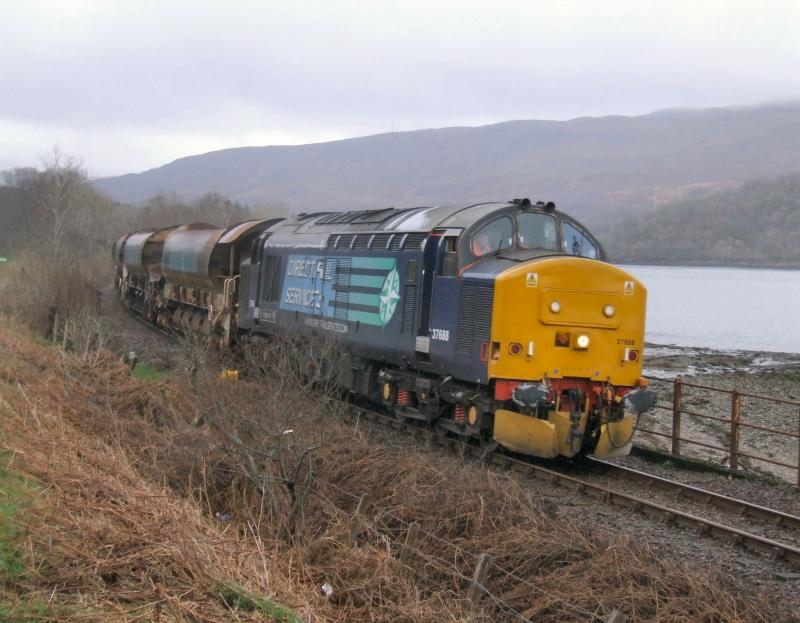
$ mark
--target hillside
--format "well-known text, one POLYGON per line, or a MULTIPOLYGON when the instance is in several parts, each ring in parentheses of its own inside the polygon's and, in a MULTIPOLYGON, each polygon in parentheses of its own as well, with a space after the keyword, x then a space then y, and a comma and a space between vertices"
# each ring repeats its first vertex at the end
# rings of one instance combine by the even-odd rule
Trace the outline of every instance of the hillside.
POLYGON ((734 188, 744 180, 794 172, 800 159, 800 103, 778 105, 698 110, 669 110, 636 117, 579 118, 568 121, 513 121, 475 128, 461 127, 386 134, 301 146, 242 147, 187 157, 146 172, 96 180, 97 187, 119 201, 138 202, 161 192, 177 192, 190 199, 211 190, 250 205, 262 203, 283 204, 293 211, 442 204, 524 196, 552 199, 562 208, 592 222, 639 207, 659 205, 689 197, 702 197, 716 190, 734 188))
POLYGON ((647 214, 639 214, 621 221, 614 226, 596 230, 611 258, 618 261, 679 263, 686 262, 731 264, 800 265, 800 173, 771 180, 759 180, 746 183, 737 190, 715 194, 699 200, 686 201, 656 209, 647 214))

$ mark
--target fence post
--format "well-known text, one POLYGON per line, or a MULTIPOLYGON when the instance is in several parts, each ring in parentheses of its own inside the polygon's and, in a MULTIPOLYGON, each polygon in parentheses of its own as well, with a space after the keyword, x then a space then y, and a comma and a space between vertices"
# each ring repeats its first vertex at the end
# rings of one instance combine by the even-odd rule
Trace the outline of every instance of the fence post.
POLYGON ((63 332, 62 343, 61 347, 62 351, 66 352, 67 348, 68 340, 68 336, 69 318, 67 317, 64 322, 64 327, 63 332))
POLYGON ((682 379, 679 375, 674 381, 673 388, 673 410, 672 433, 672 455, 680 455, 681 418, 682 400, 682 379))
POLYGON ((356 509, 350 522, 348 533, 347 541, 349 545, 353 545, 355 543, 355 539, 361 527, 362 516, 364 515, 369 505, 369 499, 367 493, 361 495, 356 509))
POLYGON ((416 548, 417 540, 420 527, 418 523, 414 522, 409 525, 409 529, 406 535, 406 538, 400 553, 400 564, 406 565, 411 554, 411 550, 416 548))
POLYGON ((800 487, 800 408, 798 411, 798 458, 797 462, 798 466, 797 473, 797 487, 800 487))
POLYGON ((58 342, 59 313, 55 312, 53 316, 52 335, 52 346, 56 346, 58 342))
POLYGON ((477 607, 484 590, 483 586, 485 582, 488 569, 491 559, 488 553, 482 553, 477 564, 469 590, 468 597, 473 612, 477 611, 477 607))
POLYGON ((741 397, 739 391, 734 389, 731 396, 730 437, 730 468, 737 471, 739 464, 739 428, 741 413, 741 397))

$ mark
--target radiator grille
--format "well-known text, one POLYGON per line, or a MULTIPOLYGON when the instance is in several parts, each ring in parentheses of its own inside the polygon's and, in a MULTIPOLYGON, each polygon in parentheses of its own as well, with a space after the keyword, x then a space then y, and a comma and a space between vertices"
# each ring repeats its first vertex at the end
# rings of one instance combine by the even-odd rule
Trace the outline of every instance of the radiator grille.
POLYGON ((467 355, 472 354, 474 341, 486 342, 490 339, 493 295, 493 284, 485 284, 467 281, 462 283, 461 296, 459 303, 456 342, 456 353, 467 355))

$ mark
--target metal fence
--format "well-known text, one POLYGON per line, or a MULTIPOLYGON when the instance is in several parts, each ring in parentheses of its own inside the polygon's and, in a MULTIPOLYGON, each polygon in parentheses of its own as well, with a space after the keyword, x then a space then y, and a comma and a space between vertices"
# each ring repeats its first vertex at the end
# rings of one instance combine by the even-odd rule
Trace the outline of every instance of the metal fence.
POLYGON ((658 390, 660 399, 655 409, 642 417, 638 431, 670 440, 667 451, 674 455, 715 460, 719 459, 733 470, 750 470, 760 463, 770 465, 767 470, 800 486, 800 401, 783 399, 753 394, 733 389, 725 389, 689 382, 680 377, 667 379, 649 376, 648 380, 658 390), (702 449, 698 451, 687 450, 686 445, 702 449))

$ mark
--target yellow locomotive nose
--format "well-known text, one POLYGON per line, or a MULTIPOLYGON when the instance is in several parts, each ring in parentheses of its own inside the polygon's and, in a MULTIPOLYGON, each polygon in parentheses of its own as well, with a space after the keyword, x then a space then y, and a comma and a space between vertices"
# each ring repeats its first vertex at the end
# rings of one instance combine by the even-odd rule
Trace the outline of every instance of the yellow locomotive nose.
POLYGON ((625 352, 640 352, 643 347, 646 290, 635 278, 615 266, 594 260, 569 256, 556 256, 519 264, 501 273, 496 278, 491 331, 491 356, 488 363, 489 378, 498 379, 539 380, 546 378, 580 378, 610 383, 615 386, 634 387, 641 375, 641 357, 627 357, 625 352), (535 351, 528 356, 513 356, 508 347, 515 343, 536 345, 535 351), (519 310, 536 310, 536 314, 522 314, 519 310))
POLYGON ((641 374, 640 350, 643 346, 646 290, 638 281, 617 267, 585 258, 560 256, 536 260, 512 268, 500 274, 496 280, 491 332, 491 356, 487 363, 490 378, 495 381, 496 397, 515 408, 496 410, 493 435, 498 442, 511 449, 547 458, 559 455, 572 456, 584 450, 606 457, 628 454, 636 418, 624 412, 621 396, 639 385, 641 374), (515 388, 539 382, 550 388, 549 403, 527 403, 514 395, 515 388), (512 351, 510 344, 536 344, 527 357, 512 351), (518 313, 523 309, 538 310, 536 315, 518 313))

